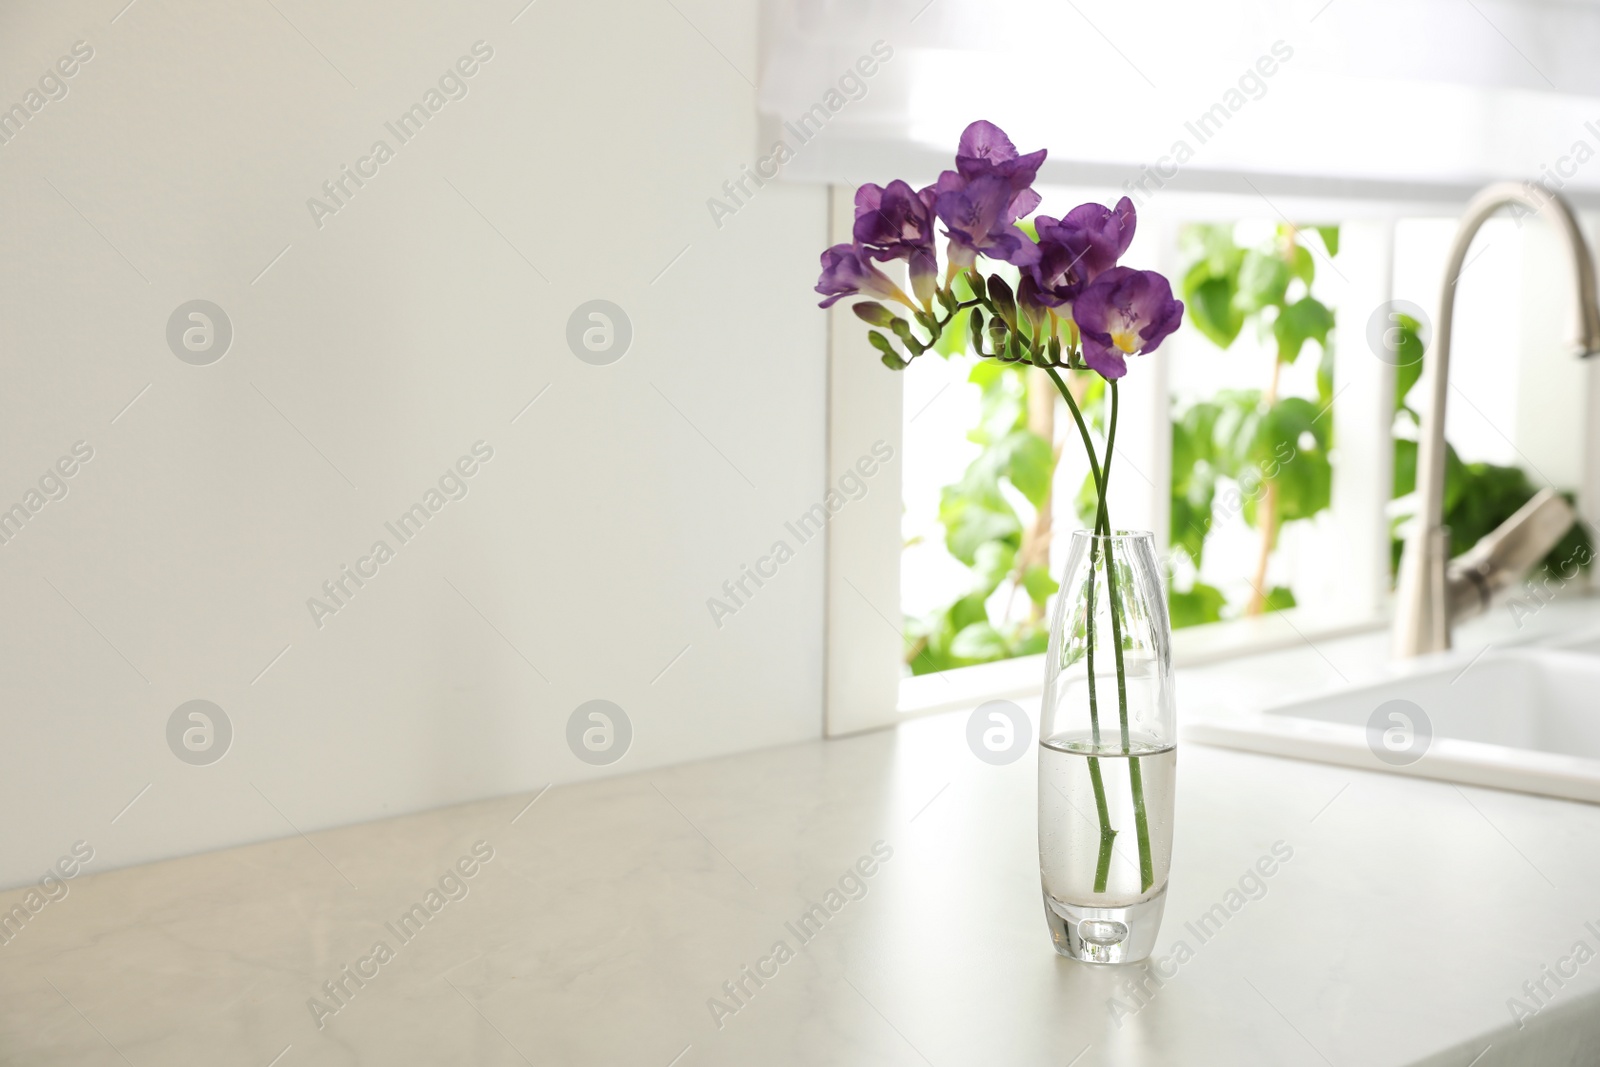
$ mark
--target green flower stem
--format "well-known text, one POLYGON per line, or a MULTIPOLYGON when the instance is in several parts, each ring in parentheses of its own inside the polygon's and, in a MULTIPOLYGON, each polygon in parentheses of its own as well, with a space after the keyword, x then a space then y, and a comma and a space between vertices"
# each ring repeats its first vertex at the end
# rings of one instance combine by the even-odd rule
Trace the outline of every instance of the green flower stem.
MULTIPOLYGON (((1105 892, 1116 831, 1111 827, 1101 768, 1097 757, 1089 756, 1088 763, 1100 827, 1100 843, 1094 883, 1094 892, 1105 892)), ((1094 569, 1093 564, 1086 583, 1088 600, 1092 608, 1086 615, 1086 651, 1092 738, 1094 748, 1097 752, 1100 744, 1100 733, 1095 675, 1095 621, 1092 606, 1095 602, 1094 569)))
POLYGON ((1139 757, 1131 755, 1120 604, 1106 501, 1118 419, 1118 384, 1113 379, 1110 383, 1111 409, 1105 458, 1101 474, 1099 523, 1106 537, 1107 582, 1111 605, 1111 622, 1117 679, 1122 749, 1129 759, 1129 775, 1134 807, 1142 893, 1148 891, 1153 883, 1153 869, 1147 817, 1139 757))
MULTIPOLYGON (((1100 828, 1100 844, 1094 883, 1094 892, 1105 892, 1116 831, 1111 827, 1099 759, 1091 755, 1088 760, 1100 828)), ((1091 567, 1088 583, 1089 610, 1086 615, 1086 649, 1088 686, 1093 746, 1098 750, 1100 739, 1094 650, 1095 646, 1094 625, 1095 609, 1094 574, 1098 561, 1098 546, 1091 540, 1091 567)), ((1066 401, 1082 439, 1100 502, 1100 518, 1106 513, 1103 476, 1082 414, 1065 383, 1053 367, 1045 367, 1046 371, 1066 401)), ((1126 718, 1125 696, 1122 702, 1124 725, 1126 718)), ((1118 655, 1120 676, 1120 640, 1118 655)))

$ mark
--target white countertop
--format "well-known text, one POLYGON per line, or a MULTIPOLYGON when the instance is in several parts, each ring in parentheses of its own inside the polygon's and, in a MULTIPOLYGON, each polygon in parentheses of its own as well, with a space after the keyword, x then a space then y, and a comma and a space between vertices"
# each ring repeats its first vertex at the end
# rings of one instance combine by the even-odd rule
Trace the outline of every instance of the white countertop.
MULTIPOLYGON (((1034 759, 994 768, 971 756, 958 713, 849 739, 801 744, 683 766, 496 800, 74 879, 0 948, 0 1063, 22 1065, 641 1065, 1062 1065, 1142 1064, 1526 1065, 1600 1063, 1600 959, 1570 960, 1578 940, 1600 951, 1600 807, 1207 748, 1181 745, 1175 857, 1157 958, 1169 957, 1160 987, 1142 967, 1094 968, 1055 956, 1045 928, 1037 873, 1034 759), (1550 1004, 1518 1030, 1507 1002, 1543 979, 1550 1004), (371 976, 339 1006, 321 990, 348 965, 371 976), (794 927, 813 902, 838 908, 803 944, 794 927), (1293 855, 1259 883, 1239 881, 1276 847, 1293 855), (413 902, 438 909, 402 939, 394 927, 413 902), (1559 988, 1541 969, 1577 969, 1559 988), (1190 927, 1219 903, 1228 917, 1190 927), (734 1002, 722 984, 741 981, 747 992, 734 1002)), ((1286 688, 1315 688, 1373 662, 1378 634, 1180 673, 1179 708, 1219 708, 1286 688)), ((19 889, 0 896, 0 912, 24 900, 19 889)))

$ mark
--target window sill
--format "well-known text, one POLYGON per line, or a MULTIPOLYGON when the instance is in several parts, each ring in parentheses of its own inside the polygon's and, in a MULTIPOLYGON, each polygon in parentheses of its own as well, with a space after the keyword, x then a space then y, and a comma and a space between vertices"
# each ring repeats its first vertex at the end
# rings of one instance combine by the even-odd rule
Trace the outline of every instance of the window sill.
MULTIPOLYGON (((1310 613, 1292 609, 1256 617, 1180 629, 1173 634, 1173 663, 1175 668, 1200 666, 1291 647, 1308 642, 1380 630, 1390 624, 1389 611, 1362 615, 1310 613)), ((903 718, 974 708, 987 700, 1038 695, 1043 685, 1045 655, 1036 655, 902 679, 896 712, 903 718)))

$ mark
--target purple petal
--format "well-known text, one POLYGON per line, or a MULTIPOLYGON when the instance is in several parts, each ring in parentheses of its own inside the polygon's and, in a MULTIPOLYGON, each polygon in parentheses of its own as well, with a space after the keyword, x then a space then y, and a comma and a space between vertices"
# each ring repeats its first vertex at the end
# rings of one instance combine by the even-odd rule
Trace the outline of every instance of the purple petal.
POLYGON ((960 139, 957 152, 958 168, 963 161, 969 161, 980 166, 1014 160, 1019 156, 1016 148, 1007 135, 997 126, 986 120, 977 120, 966 127, 960 139))
POLYGON ((821 254, 822 273, 814 290, 828 297, 819 303, 819 307, 827 308, 846 296, 861 294, 881 299, 896 296, 897 288, 889 278, 873 266, 865 249, 858 245, 838 243, 821 254))
POLYGON ((856 242, 867 247, 873 258, 880 260, 909 259, 932 254, 935 240, 934 217, 930 204, 933 195, 914 191, 906 182, 897 180, 884 187, 865 185, 858 189, 853 236, 856 242))
POLYGON ((1086 336, 1083 341, 1082 350, 1085 363, 1107 380, 1119 379, 1127 373, 1127 366, 1123 354, 1114 347, 1103 345, 1086 336))
POLYGON ((1073 209, 1062 219, 1062 225, 1075 231, 1078 238, 1088 249, 1084 264, 1088 277, 1092 279, 1115 266, 1118 260, 1127 250, 1133 238, 1136 226, 1136 213, 1130 198, 1124 197, 1113 210, 1096 203, 1086 203, 1073 209))
POLYGON ((1125 371, 1124 356, 1146 354, 1156 349, 1181 323, 1184 308, 1182 302, 1173 299, 1169 281, 1157 272, 1114 267, 1103 272, 1082 290, 1073 304, 1072 315, 1081 333, 1085 361, 1106 377, 1116 377, 1125 371))

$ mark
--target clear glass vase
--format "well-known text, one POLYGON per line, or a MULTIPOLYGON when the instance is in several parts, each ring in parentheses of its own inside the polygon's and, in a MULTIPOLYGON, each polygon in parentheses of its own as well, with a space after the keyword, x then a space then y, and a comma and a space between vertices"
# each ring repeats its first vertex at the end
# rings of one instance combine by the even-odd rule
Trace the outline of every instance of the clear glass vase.
POLYGON ((1162 916, 1171 857, 1176 757, 1170 630, 1162 579, 1151 533, 1119 531, 1110 536, 1074 533, 1051 625, 1041 714, 1038 819, 1041 877, 1046 916, 1057 953, 1091 963, 1125 963, 1145 959, 1152 952, 1162 916))

